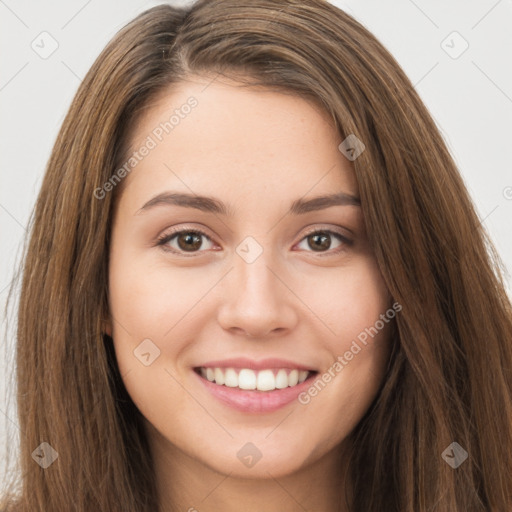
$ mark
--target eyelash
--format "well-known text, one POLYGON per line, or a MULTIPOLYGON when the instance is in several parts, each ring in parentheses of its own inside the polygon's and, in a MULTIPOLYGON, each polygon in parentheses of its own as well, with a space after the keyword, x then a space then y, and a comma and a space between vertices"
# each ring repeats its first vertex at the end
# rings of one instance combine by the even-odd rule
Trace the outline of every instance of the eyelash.
MULTIPOLYGON (((186 233, 191 233, 204 236, 209 240, 212 241, 208 234, 197 228, 186 229, 178 229, 162 234, 158 239, 156 245, 161 247, 164 251, 187 257, 196 257, 205 251, 200 251, 192 252, 188 254, 184 251, 178 251, 165 245, 178 235, 186 233)), ((324 229, 313 229, 305 234, 299 243, 301 242, 309 236, 318 233, 332 235, 339 239, 339 240, 343 245, 334 250, 329 250, 322 252, 318 252, 317 255, 321 257, 336 255, 346 250, 346 246, 351 246, 354 242, 341 234, 332 230, 324 229)), ((308 252, 315 252, 313 251, 305 251, 308 252)))

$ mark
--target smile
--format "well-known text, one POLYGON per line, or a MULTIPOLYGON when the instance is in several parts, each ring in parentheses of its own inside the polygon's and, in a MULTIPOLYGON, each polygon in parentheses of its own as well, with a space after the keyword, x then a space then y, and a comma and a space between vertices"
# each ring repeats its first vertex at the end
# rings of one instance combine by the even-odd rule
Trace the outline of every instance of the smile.
POLYGON ((281 368, 272 368, 259 370, 259 371, 247 368, 200 367, 196 369, 196 372, 209 381, 218 385, 245 390, 254 390, 266 392, 296 386, 306 380, 309 376, 315 372, 304 370, 281 368))

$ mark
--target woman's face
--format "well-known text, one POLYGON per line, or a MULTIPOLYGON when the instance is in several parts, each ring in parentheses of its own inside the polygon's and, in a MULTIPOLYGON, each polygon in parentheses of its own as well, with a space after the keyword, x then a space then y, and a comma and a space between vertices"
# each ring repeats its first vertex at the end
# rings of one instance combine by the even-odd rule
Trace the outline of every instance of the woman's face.
POLYGON ((300 97, 240 87, 233 83, 197 79, 181 83, 149 108, 134 129, 129 157, 135 158, 115 213, 111 245, 109 282, 111 321, 107 330, 113 338, 118 363, 127 391, 142 414, 156 456, 169 461, 185 459, 225 474, 258 477, 286 475, 321 460, 334 457, 370 405, 381 385, 389 351, 389 297, 367 240, 352 163, 337 148, 342 141, 325 113, 300 97), (339 194, 337 202, 315 199, 339 194))

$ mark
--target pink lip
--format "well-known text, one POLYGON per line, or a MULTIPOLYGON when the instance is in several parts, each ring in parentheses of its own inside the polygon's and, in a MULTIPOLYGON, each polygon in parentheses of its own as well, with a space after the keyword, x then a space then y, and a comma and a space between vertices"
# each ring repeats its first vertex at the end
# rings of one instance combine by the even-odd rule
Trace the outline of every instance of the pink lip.
POLYGON ((228 359, 207 362, 200 365, 197 367, 205 367, 233 368, 237 369, 245 368, 257 371, 266 369, 277 368, 285 368, 303 370, 316 371, 309 367, 290 361, 276 358, 269 358, 257 361, 252 360, 245 358, 232 358, 228 359))
MULTIPOLYGON (((276 389, 272 391, 244 390, 237 388, 233 388, 211 382, 201 376, 197 372, 193 371, 194 374, 211 394, 222 403, 232 408, 245 413, 270 413, 281 408, 297 399, 298 395, 310 386, 317 373, 312 374, 303 382, 294 386, 282 389, 276 389)), ((216 363, 214 366, 220 367, 216 363)))

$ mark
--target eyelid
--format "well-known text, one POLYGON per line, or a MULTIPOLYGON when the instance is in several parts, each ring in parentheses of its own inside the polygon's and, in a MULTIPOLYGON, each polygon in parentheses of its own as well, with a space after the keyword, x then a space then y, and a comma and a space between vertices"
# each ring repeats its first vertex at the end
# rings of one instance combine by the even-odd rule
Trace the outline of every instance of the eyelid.
MULTIPOLYGON (((348 242, 351 240, 341 232, 343 228, 337 227, 338 228, 328 227, 323 227, 316 224, 311 228, 307 228, 300 241, 305 237, 313 233, 320 232, 324 232, 338 235, 339 236, 348 242)), ((346 231, 353 232, 345 228, 346 231)))

